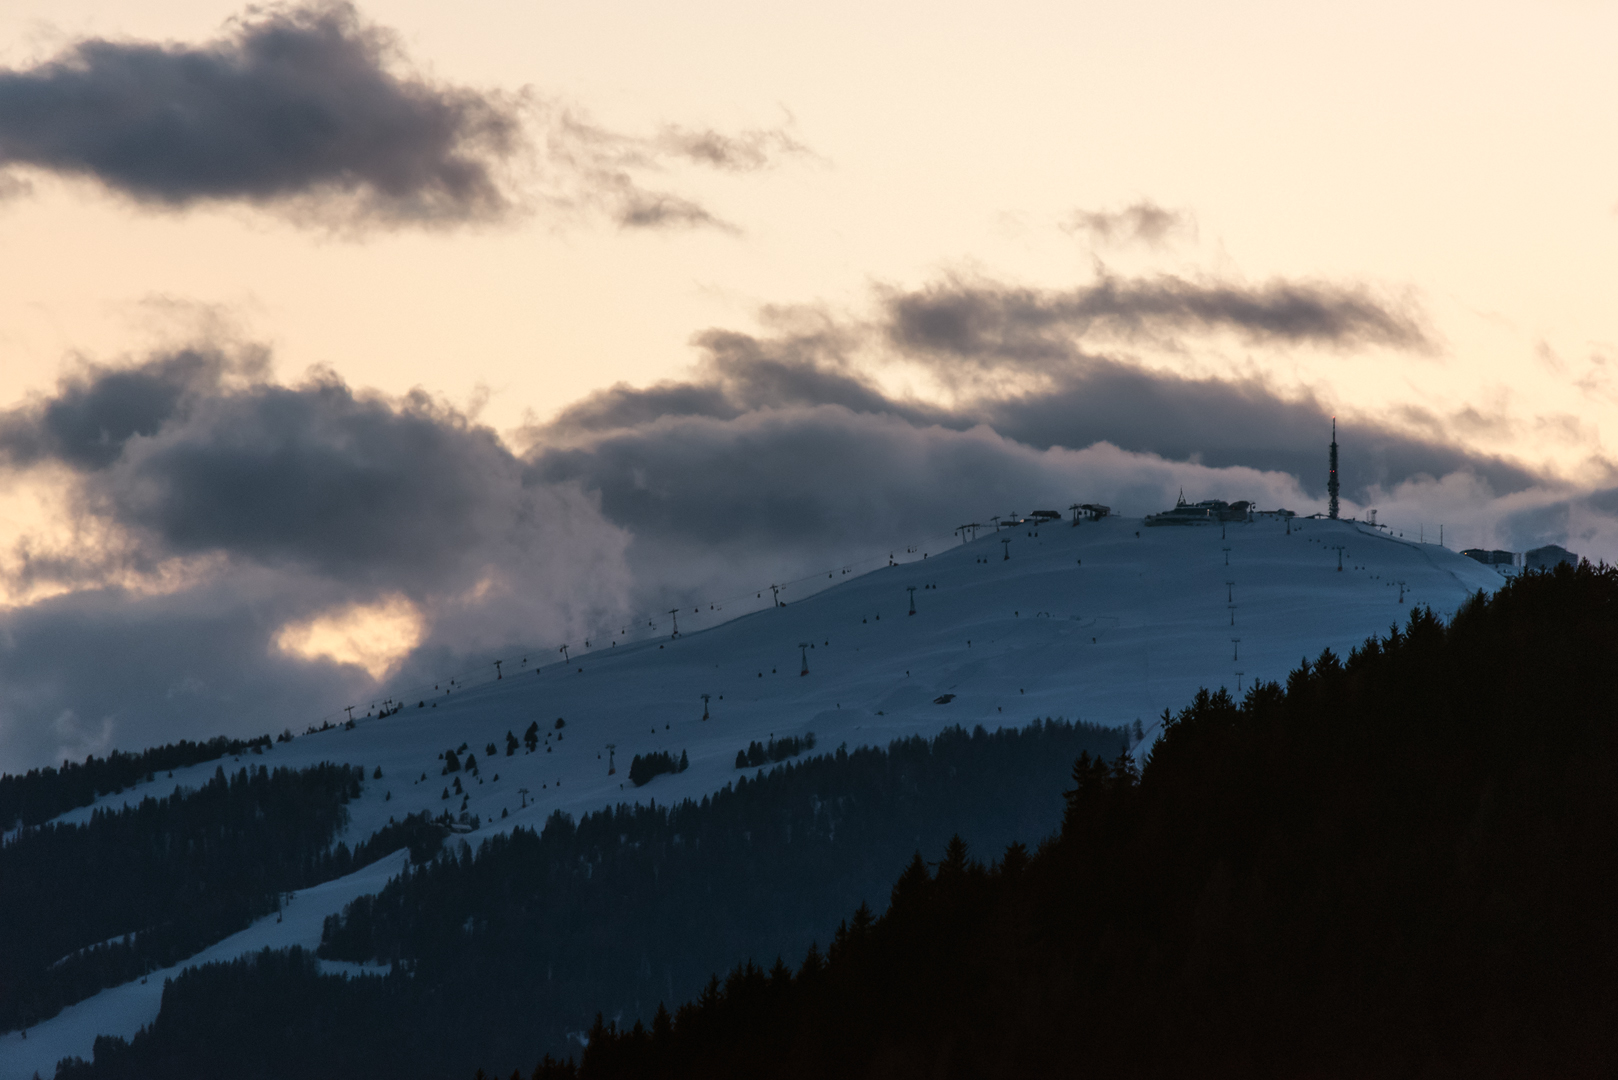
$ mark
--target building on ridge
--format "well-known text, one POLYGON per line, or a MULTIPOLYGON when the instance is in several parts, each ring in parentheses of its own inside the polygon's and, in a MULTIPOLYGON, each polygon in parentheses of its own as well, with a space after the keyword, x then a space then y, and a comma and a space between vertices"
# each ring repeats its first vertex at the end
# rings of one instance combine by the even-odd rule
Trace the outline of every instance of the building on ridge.
POLYGON ((1547 545, 1522 553, 1493 549, 1464 549, 1461 554, 1510 576, 1520 570, 1546 570, 1561 564, 1578 566, 1579 556, 1557 545, 1547 545))
POLYGON ((1233 503, 1212 499, 1187 504, 1182 489, 1174 509, 1145 517, 1144 522, 1146 526, 1196 525, 1249 520, 1253 504, 1245 500, 1233 503))

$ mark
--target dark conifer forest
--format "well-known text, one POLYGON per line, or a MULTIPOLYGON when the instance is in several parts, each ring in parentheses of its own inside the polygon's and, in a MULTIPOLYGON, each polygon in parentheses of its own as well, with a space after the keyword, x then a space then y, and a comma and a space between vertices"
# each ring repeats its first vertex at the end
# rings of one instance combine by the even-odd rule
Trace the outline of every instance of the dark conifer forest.
POLYGON ((72 809, 92 804, 97 797, 120 793, 141 783, 159 782, 158 774, 208 761, 249 752, 259 754, 273 745, 268 734, 248 741, 219 737, 198 743, 187 740, 135 753, 113 751, 105 758, 87 757, 83 764, 65 761, 61 768, 34 769, 20 775, 0 774, 0 832, 10 830, 15 824, 38 825, 72 809))
POLYGON ((667 750, 640 755, 635 755, 628 771, 628 776, 633 785, 638 788, 643 786, 659 775, 683 772, 689 767, 689 759, 683 750, 678 760, 667 750))
POLYGON ((391 827, 355 850, 331 841, 348 819, 344 804, 359 792, 364 770, 332 764, 296 771, 259 766, 227 774, 222 765, 201 789, 145 798, 135 807, 95 811, 87 823, 24 827, 0 852, 0 1031, 29 1026, 94 993, 177 962, 278 908, 281 894, 334 878, 410 843, 418 832, 428 831, 435 842, 445 831, 422 820, 391 827))
POLYGON ((601 1009, 629 1024, 652 1021, 660 1002, 684 1000, 739 957, 798 956, 815 941, 826 941, 845 911, 882 898, 916 849, 937 850, 957 831, 988 847, 1055 829, 1071 761, 1081 752, 1117 754, 1124 738, 1119 730, 1043 720, 1021 730, 947 732, 932 740, 910 739, 879 749, 844 750, 743 777, 710 798, 670 806, 621 804, 575 821, 558 813, 538 832, 519 828, 473 848, 463 842, 328 921, 321 956, 345 961, 379 961, 393 968, 388 977, 321 976, 314 957, 286 954, 187 971, 166 988, 158 1022, 130 1043, 103 1039, 91 1064, 71 1074, 92 1077, 460 1077, 470 1060, 528 1069, 546 1053, 567 1057, 601 1009))
POLYGON ((954 842, 934 869, 918 859, 896 880, 885 915, 856 910, 826 949, 792 970, 743 965, 691 1002, 645 1026, 596 1024, 580 1064, 581 1077, 1035 1077, 1040 1076, 1611 1077, 1618 1063, 1618 573, 1587 566, 1528 576, 1463 608, 1447 628, 1426 611, 1342 659, 1327 653, 1295 670, 1284 685, 1258 684, 1240 701, 1204 692, 1173 718, 1139 776, 1128 759, 1077 761, 1060 832, 1031 855, 1015 846, 980 863, 954 842))

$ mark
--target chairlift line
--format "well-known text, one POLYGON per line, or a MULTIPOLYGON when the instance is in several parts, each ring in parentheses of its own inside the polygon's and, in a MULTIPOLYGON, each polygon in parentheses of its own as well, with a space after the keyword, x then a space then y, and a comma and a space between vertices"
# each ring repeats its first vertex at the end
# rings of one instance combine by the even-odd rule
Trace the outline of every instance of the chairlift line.
MULTIPOLYGON (((915 555, 930 541, 940 541, 948 537, 959 536, 964 545, 968 540, 968 530, 972 541, 976 539, 978 530, 990 527, 976 521, 958 525, 947 534, 937 534, 904 546, 906 555, 915 555)), ((461 672, 447 680, 440 678, 434 685, 434 692, 447 684, 463 690, 477 681, 476 669, 461 672)), ((819 579, 819 571, 804 576, 771 585, 773 606, 784 606, 779 599, 780 593, 791 586, 819 579)), ((873 556, 866 559, 845 563, 827 572, 828 579, 850 575, 861 565, 867 563, 880 565, 881 556, 873 556)), ((745 592, 722 600, 710 601, 710 610, 723 611, 725 604, 745 600, 745 592)), ((1002 523, 1015 524, 1014 520, 993 514, 990 519, 998 532, 1002 527, 1002 523)), ((556 650, 562 654, 564 665, 571 662, 570 645, 564 644, 556 650)), ((389 697, 388 704, 393 706, 388 715, 403 708, 404 696, 397 700, 389 697)), ((404 697, 417 696, 423 701, 431 694, 423 688, 413 690, 404 697)), ((503 679, 503 661, 491 661, 496 670, 496 682, 503 679)), ((887 565, 897 565, 896 548, 887 554, 887 565)), ((533 668, 536 675, 542 674, 543 663, 536 663, 533 668)), ((667 612, 675 618, 675 636, 678 636, 677 611, 667 612)), ((352 710, 358 706, 345 706, 344 710, 352 721, 352 710)), ((628 637, 628 625, 621 627, 619 636, 628 637)), ((647 628, 655 631, 656 623, 648 617, 647 628)), ((527 669, 528 656, 521 658, 521 667, 527 669)), ((1009 545, 1002 558, 1009 561, 1009 545)), ((762 591, 755 591, 755 599, 762 599, 762 591)), ((320 718, 325 721, 335 714, 329 713, 320 718)), ((323 730, 310 723, 309 730, 323 730)), ((693 609, 693 613, 700 613, 700 605, 693 609)), ((373 701, 372 710, 377 707, 373 701)))

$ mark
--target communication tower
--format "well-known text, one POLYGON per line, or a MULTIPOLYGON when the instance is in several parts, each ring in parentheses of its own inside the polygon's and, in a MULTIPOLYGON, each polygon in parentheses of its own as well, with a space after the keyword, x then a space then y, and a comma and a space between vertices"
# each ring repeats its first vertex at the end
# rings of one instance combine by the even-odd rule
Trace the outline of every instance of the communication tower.
POLYGON ((1339 515, 1338 446, 1335 431, 1336 426, 1334 417, 1332 423, 1332 440, 1330 445, 1329 462, 1328 493, 1329 497, 1328 518, 1337 519, 1339 515))

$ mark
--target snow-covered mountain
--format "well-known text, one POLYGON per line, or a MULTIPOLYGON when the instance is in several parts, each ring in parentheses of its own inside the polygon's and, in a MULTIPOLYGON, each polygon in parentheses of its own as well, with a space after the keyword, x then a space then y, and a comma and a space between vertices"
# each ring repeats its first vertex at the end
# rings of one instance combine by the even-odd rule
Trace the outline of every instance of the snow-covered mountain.
MULTIPOLYGON (((507 659, 500 676, 413 693, 400 711, 296 738, 246 762, 296 768, 330 760, 382 771, 350 806, 349 842, 363 840, 390 819, 421 810, 463 812, 463 795, 442 796, 457 777, 464 788, 464 812, 482 822, 472 839, 519 824, 538 827, 554 809, 580 814, 620 800, 672 801, 716 790, 734 779, 736 752, 755 740, 814 732, 819 751, 936 733, 949 725, 1019 726, 1036 717, 1057 716, 1123 727, 1140 721, 1149 742, 1161 711, 1181 708, 1200 687, 1238 689, 1257 679, 1277 679, 1326 647, 1342 653, 1426 605, 1447 616, 1471 593, 1503 584, 1497 572, 1436 545, 1415 543, 1358 523, 1310 519, 1148 529, 1137 519, 1110 518, 1078 525, 1019 526, 910 562, 835 581, 816 595, 676 637, 595 648, 540 668, 507 659), (626 776, 632 756, 660 751, 688 756, 691 768, 636 789, 626 776), (441 754, 465 745, 478 769, 444 776, 441 754), (505 749, 537 722, 538 748, 505 749)), ((81 1002, 28 1032, 0 1037, 0 1080, 50 1074, 59 1057, 89 1054, 96 1033, 129 1035, 155 1015, 164 972, 81 1002)), ((263 947, 318 943, 321 918, 380 885, 400 864, 395 858, 296 897, 278 921, 269 918, 192 959, 216 959, 263 947)), ((226 760, 178 771, 97 804, 114 806, 202 781, 226 760)), ((60 820, 87 820, 90 806, 60 820)))

